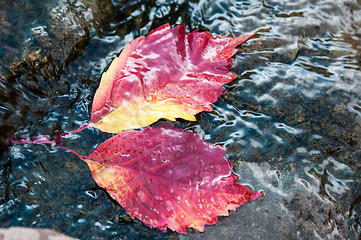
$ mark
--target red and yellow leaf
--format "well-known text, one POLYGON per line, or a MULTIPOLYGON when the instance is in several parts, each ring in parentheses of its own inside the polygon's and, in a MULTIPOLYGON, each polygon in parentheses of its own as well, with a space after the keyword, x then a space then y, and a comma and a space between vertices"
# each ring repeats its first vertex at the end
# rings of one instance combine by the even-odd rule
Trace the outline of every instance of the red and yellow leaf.
POLYGON ((136 217, 149 226, 165 231, 169 228, 180 233, 186 233, 186 228, 193 228, 203 232, 205 224, 215 224, 218 216, 227 216, 229 210, 234 210, 240 205, 260 197, 262 193, 253 192, 248 188, 237 183, 236 177, 231 171, 233 164, 223 156, 225 148, 213 145, 202 140, 201 136, 190 131, 185 131, 166 125, 153 128, 149 127, 141 131, 125 131, 109 139, 103 143, 89 156, 80 156, 88 165, 97 184, 106 189, 109 193, 129 214, 132 218, 136 217))
POLYGON ((187 35, 183 24, 172 28, 166 24, 149 33, 147 37, 140 37, 134 40, 125 47, 119 57, 115 58, 109 68, 102 76, 100 85, 94 97, 90 122, 92 126, 106 132, 118 133, 124 130, 147 126, 161 118, 165 118, 173 121, 177 118, 182 118, 191 121, 195 121, 194 115, 202 111, 212 111, 211 103, 216 101, 218 97, 224 94, 226 90, 221 86, 230 82, 237 76, 229 71, 233 61, 232 56, 238 51, 234 48, 252 36, 232 37, 212 36, 210 32, 192 32, 187 35))

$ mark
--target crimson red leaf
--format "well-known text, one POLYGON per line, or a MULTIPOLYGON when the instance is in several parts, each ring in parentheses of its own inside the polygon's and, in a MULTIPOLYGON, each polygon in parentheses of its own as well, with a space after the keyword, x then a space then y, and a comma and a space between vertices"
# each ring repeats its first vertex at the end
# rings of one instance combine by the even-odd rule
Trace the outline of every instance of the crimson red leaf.
POLYGON ((89 156, 80 156, 88 165, 97 184, 106 189, 109 193, 129 214, 132 218, 137 217, 146 224, 164 231, 169 228, 180 233, 186 233, 186 228, 191 227, 200 231, 204 231, 204 224, 215 224, 218 216, 228 216, 228 210, 234 210, 239 206, 247 202, 260 197, 262 193, 253 192, 248 188, 237 183, 235 175, 231 171, 233 164, 223 156, 226 148, 214 145, 202 140, 201 136, 190 131, 184 131, 167 125, 153 128, 149 127, 141 131, 125 131, 109 139, 103 143, 89 156))
POLYGON ((229 71, 233 61, 232 56, 238 51, 234 48, 253 35, 234 37, 212 36, 210 32, 200 32, 194 31, 186 35, 185 25, 180 25, 173 28, 166 24, 149 33, 147 37, 142 36, 134 40, 125 47, 119 57, 115 58, 109 68, 103 75, 98 89, 94 97, 90 122, 92 126, 107 132, 118 133, 124 130, 147 126, 161 118, 165 118, 173 121, 177 118, 182 118, 191 121, 196 121, 194 115, 202 111, 212 111, 211 103, 226 92, 222 85, 230 82, 237 76, 229 71))

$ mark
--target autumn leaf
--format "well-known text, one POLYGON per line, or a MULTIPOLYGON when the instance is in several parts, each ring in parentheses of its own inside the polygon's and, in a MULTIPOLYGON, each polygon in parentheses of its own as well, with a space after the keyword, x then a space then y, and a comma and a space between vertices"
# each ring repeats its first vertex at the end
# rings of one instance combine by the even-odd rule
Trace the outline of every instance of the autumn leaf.
POLYGON ((204 232, 204 224, 215 224, 218 216, 227 216, 229 210, 234 210, 240 205, 260 197, 263 193, 256 193, 236 182, 236 177, 231 171, 233 164, 223 156, 226 148, 214 145, 202 140, 201 136, 190 131, 174 128, 169 125, 154 127, 149 127, 141 131, 125 131, 109 139, 103 143, 92 153, 88 156, 80 156, 88 165, 97 184, 107 190, 111 196, 127 211, 132 218, 136 217, 149 226, 165 231, 169 228, 180 233, 186 233, 186 228, 193 228, 204 232))
POLYGON ((106 132, 118 133, 124 130, 147 126, 162 118, 173 121, 177 118, 182 118, 191 121, 196 121, 194 115, 202 111, 212 111, 211 103, 226 92, 222 85, 230 82, 237 76, 229 71, 233 61, 232 56, 238 51, 234 48, 252 36, 232 37, 212 36, 210 32, 200 32, 196 31, 186 34, 185 25, 180 25, 173 28, 166 24, 149 33, 147 37, 142 36, 134 40, 125 47, 119 57, 115 58, 109 68, 102 76, 99 88, 97 90, 93 101, 90 125, 106 132))

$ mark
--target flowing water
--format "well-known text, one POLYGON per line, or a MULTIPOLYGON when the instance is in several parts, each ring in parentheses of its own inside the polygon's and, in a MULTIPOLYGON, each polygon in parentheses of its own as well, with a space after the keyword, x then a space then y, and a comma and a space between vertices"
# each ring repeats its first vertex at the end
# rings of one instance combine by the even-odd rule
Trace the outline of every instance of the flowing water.
MULTIPOLYGON (((266 0, 191 0, 106 1, 76 0, 62 1, 0 0, 2 7, 0 11, 0 125, 1 160, 0 165, 0 227, 21 226, 40 228, 47 227, 81 239, 361 239, 361 70, 361 1, 293 0, 282 1, 266 0), (85 163, 69 152, 47 145, 17 145, 9 150, 9 139, 24 136, 48 135, 52 138, 59 133, 73 130, 89 120, 92 99, 103 71, 128 42, 165 23, 174 26, 184 22, 189 31, 197 28, 201 31, 208 30, 215 34, 239 36, 256 32, 255 36, 239 47, 232 70, 240 77, 226 86, 228 92, 213 104, 214 111, 200 113, 194 123, 179 120, 172 125, 200 133, 208 141, 228 147, 226 156, 235 163, 234 172, 238 174, 240 183, 251 187, 256 191, 265 190, 265 197, 244 205, 227 217, 220 217, 217 225, 207 226, 203 234, 190 229, 185 235, 151 229, 137 220, 133 220, 106 192, 95 184, 85 163)), ((64 142, 66 146, 88 155, 97 145, 111 136, 94 129, 87 129, 64 142)))

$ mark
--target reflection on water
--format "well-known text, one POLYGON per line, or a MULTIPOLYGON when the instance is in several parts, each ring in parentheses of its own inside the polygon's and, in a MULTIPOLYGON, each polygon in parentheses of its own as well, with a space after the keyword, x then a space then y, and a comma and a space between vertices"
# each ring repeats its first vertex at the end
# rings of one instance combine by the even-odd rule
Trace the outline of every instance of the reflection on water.
MULTIPOLYGON (((24 14, 41 7, 28 0, 6 5, 0 11, 1 22, 0 53, 0 112, 1 172, 0 219, 2 227, 15 226, 49 227, 82 239, 218 239, 222 238, 237 239, 359 239, 361 235, 361 163, 360 137, 361 133, 361 2, 356 0, 330 1, 255 1, 204 0, 196 1, 173 0, 129 1, 46 1, 39 15, 24 14), (242 46, 234 61, 233 70, 240 77, 227 86, 228 92, 215 103, 213 112, 199 114, 197 123, 179 121, 173 125, 193 130, 203 135, 207 141, 227 146, 227 157, 235 163, 235 171, 240 177, 239 182, 266 192, 264 197, 243 206, 226 218, 220 218, 218 225, 207 227, 203 234, 190 230, 186 236, 150 229, 137 220, 130 219, 123 209, 94 183, 85 164, 75 156, 50 146, 18 146, 7 152, 7 141, 13 136, 55 135, 60 132, 73 130, 88 120, 92 98, 99 82, 101 73, 127 42, 168 21, 173 26, 184 21, 189 30, 196 28, 218 34, 235 36, 257 32, 255 36, 242 46), (67 41, 55 34, 57 24, 66 22, 71 28, 60 28, 62 36, 67 36, 67 41), (19 19, 16 25, 11 25, 14 18, 19 19), (23 55, 30 56, 26 61, 23 55)), ((88 128, 76 139, 69 139, 66 146, 87 154, 110 135, 88 128)))

